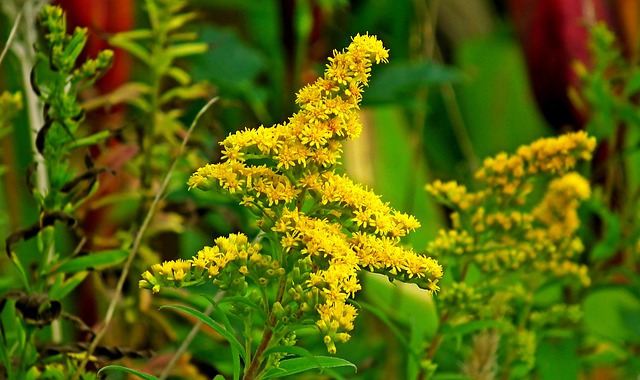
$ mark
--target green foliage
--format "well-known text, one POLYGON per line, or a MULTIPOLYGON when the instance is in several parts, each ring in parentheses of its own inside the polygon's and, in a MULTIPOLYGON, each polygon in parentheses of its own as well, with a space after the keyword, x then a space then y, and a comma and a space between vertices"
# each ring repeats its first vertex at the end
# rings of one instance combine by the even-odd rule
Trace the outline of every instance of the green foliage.
MULTIPOLYGON (((72 226, 76 223, 74 213, 96 188, 96 178, 101 169, 94 168, 90 159, 86 160, 87 170, 79 175, 69 162, 74 149, 105 139, 105 134, 83 136, 80 126, 85 114, 78 100, 79 92, 91 84, 110 65, 113 54, 110 50, 101 52, 97 58, 88 60, 81 64, 77 62, 86 42, 86 31, 78 28, 71 35, 67 35, 65 18, 61 8, 46 6, 41 11, 39 21, 44 33, 36 65, 33 69, 31 86, 42 102, 45 123, 37 133, 35 144, 42 159, 36 162, 28 174, 28 183, 39 208, 39 220, 29 227, 16 230, 6 240, 7 254, 15 266, 18 278, 22 281, 22 290, 14 289, 4 294, 1 301, 3 333, 0 347, 3 369, 9 379, 21 379, 39 375, 51 378, 66 378, 75 374, 74 365, 71 361, 42 366, 43 354, 37 350, 43 337, 37 330, 47 327, 50 335, 61 335, 59 318, 63 315, 61 302, 87 275, 87 269, 96 264, 107 267, 117 264, 119 259, 111 255, 100 255, 97 263, 89 256, 75 258, 55 245, 57 221, 72 226), (37 238, 37 261, 26 270, 28 261, 15 253, 12 248, 17 242, 37 238)), ((11 98, 3 96, 2 106, 12 105, 18 111, 21 97, 17 95, 11 98)), ((4 122, 13 112, 2 112, 4 122)), ((50 337, 47 341, 60 339, 50 337)), ((90 378, 81 373, 82 378, 90 378)))
MULTIPOLYGON (((134 14, 135 29, 114 33, 108 28, 120 10, 111 9, 93 20, 88 30, 70 28, 60 8, 46 7, 38 14, 39 2, 8 0, 0 4, 0 34, 8 37, 3 45, 0 105, 1 183, 0 230, 14 230, 6 239, 7 254, 0 261, 0 379, 83 379, 136 377, 146 379, 239 379, 252 362, 257 363, 246 378, 425 379, 476 379, 481 364, 490 378, 517 379, 631 378, 640 373, 640 282, 637 271, 640 248, 640 114, 638 108, 640 73, 633 51, 621 52, 614 34, 603 24, 591 26, 590 63, 574 65, 581 84, 568 92, 586 121, 586 131, 599 139, 590 171, 584 164, 579 172, 590 175, 591 197, 569 196, 557 187, 559 172, 527 173, 524 181, 512 172, 491 183, 502 164, 513 169, 503 153, 552 133, 534 108, 526 83, 524 61, 500 8, 482 15, 483 1, 455 8, 459 2, 315 1, 146 0, 122 5, 134 14), (354 236, 356 212, 321 196, 334 177, 323 177, 316 188, 290 199, 287 186, 251 193, 248 184, 263 181, 262 164, 277 174, 267 184, 295 183, 301 174, 330 168, 375 188, 383 200, 417 217, 423 228, 397 241, 403 249, 428 247, 420 255, 438 255, 445 274, 434 297, 398 280, 409 279, 402 271, 383 276, 384 267, 356 277, 362 288, 342 309, 358 311, 350 339, 317 316, 329 287, 315 276, 331 267, 331 254, 305 261, 300 251, 311 241, 336 243, 317 228, 276 231, 277 221, 301 222, 288 213, 298 209, 324 223, 341 225, 340 234, 354 236), (225 163, 234 152, 232 143, 218 144, 225 136, 253 136, 259 124, 291 124, 296 108, 294 93, 318 77, 333 46, 345 46, 349 36, 369 31, 390 47, 390 65, 376 69, 359 112, 365 132, 362 138, 345 144, 343 159, 321 164, 304 151, 305 164, 284 161, 281 152, 313 122, 292 123, 301 129, 279 134, 272 153, 250 144, 240 149, 246 166, 204 180, 200 185, 223 193, 187 191, 188 172, 206 162, 225 163), (248 246, 259 245, 260 262, 237 256, 229 246, 216 244, 230 259, 225 265, 193 267, 202 247, 220 236, 237 235, 244 231, 248 246), (128 79, 109 94, 95 81, 121 53, 135 58, 128 79), (192 130, 184 127, 214 90, 222 99, 187 145, 192 130), (88 35, 104 38, 117 52, 104 51, 82 62, 88 35), (436 198, 424 196, 423 185, 440 177, 436 198), (160 293, 135 292, 138 274, 151 266, 142 286, 160 293), (322 355, 339 343, 341 359, 322 355), (30 51, 35 37, 39 39, 34 62, 30 51), (86 310, 86 323, 70 314, 86 310), (242 185, 230 187, 231 172, 242 185), (483 166, 485 173, 475 177, 471 174, 483 166), (149 348, 159 350, 149 361, 149 348), (82 158, 89 149, 94 160, 82 158), (152 265, 167 259, 172 265, 152 265)), ((532 163, 558 163, 541 148, 532 163)), ((578 190, 586 182, 570 176, 564 180, 578 190)), ((321 309, 326 316, 338 308, 321 309)))

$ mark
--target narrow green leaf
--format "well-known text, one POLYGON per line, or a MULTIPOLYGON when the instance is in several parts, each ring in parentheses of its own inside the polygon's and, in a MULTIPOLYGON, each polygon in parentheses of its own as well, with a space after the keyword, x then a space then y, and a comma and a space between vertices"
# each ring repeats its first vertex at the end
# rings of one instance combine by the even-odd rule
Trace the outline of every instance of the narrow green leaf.
POLYGON ((492 320, 482 320, 480 321, 474 321, 454 326, 448 324, 442 325, 442 333, 449 336, 453 337, 459 335, 464 335, 480 330, 490 328, 502 328, 506 326, 505 322, 498 321, 492 320))
MULTIPOLYGON (((214 308, 214 311, 216 315, 223 323, 225 329, 231 336, 235 338, 234 331, 227 316, 224 311, 220 309, 219 304, 213 298, 206 295, 201 295, 209 301, 214 308)), ((239 351, 232 343, 231 347, 232 353, 234 380, 239 379, 240 373, 239 351)))
POLYGON ((189 43, 185 44, 176 45, 172 46, 167 49, 167 54, 171 57, 182 57, 192 55, 201 54, 205 53, 208 49, 208 45, 204 43, 189 43))
POLYGON ((108 130, 104 130, 83 138, 78 139, 74 140, 70 145, 69 143, 69 149, 76 149, 76 148, 89 146, 97 144, 105 140, 110 136, 111 132, 108 130))
MULTIPOLYGON (((250 307, 259 312, 262 317, 266 319, 268 317, 267 316, 263 308, 259 305, 244 297, 238 296, 234 296, 232 297, 226 297, 219 301, 218 304, 219 305, 226 303, 242 303, 250 307)), ((210 299, 210 297, 206 298, 210 299)))
POLYGON ((176 87, 170 90, 165 92, 160 98, 160 104, 164 104, 174 99, 189 100, 205 98, 209 95, 208 84, 199 82, 187 87, 176 87))
POLYGON ((388 317, 386 313, 382 310, 375 306, 371 304, 360 301, 361 302, 356 303, 361 306, 365 310, 366 310, 374 315, 389 328, 391 332, 395 335, 397 339, 406 349, 415 361, 420 361, 420 357, 416 352, 412 351, 412 346, 403 334, 388 317))
POLYGON ((172 31, 180 28, 189 22, 197 18, 198 14, 194 12, 189 13, 185 13, 173 15, 169 21, 168 26, 168 30, 172 31))
POLYGON ((318 368, 322 370, 322 365, 311 352, 301 347, 297 346, 274 346, 264 351, 263 357, 267 357, 272 354, 279 353, 285 353, 295 355, 301 357, 306 358, 316 363, 318 368))
POLYGON ((443 373, 439 374, 435 374, 432 378, 434 380, 473 380, 472 378, 462 375, 454 373, 443 373))
POLYGON ((240 343, 235 337, 234 335, 229 332, 222 326, 211 318, 203 313, 197 310, 190 308, 178 305, 166 305, 168 306, 163 306, 159 309, 165 309, 165 308, 178 310, 197 318, 223 336, 234 348, 238 349, 239 354, 246 363, 246 353, 243 346, 240 343))
POLYGON ((139 371, 122 366, 118 365, 110 365, 103 367, 98 371, 98 376, 104 371, 116 371, 123 372, 134 375, 146 380, 158 380, 158 377, 139 371))
POLYGON ((141 45, 127 38, 125 38, 119 34, 114 35, 116 36, 111 37, 108 41, 110 45, 121 48, 128 52, 139 59, 147 65, 151 65, 150 53, 141 45))
POLYGON ((18 257, 15 253, 11 252, 10 257, 11 255, 11 259, 14 263, 17 269, 24 286, 26 290, 29 294, 31 292, 30 287, 30 281, 18 257))
POLYGON ((103 251, 69 259, 56 266, 52 269, 51 273, 73 273, 91 269, 101 269, 113 266, 118 264, 126 259, 129 251, 122 249, 113 250, 103 251))
POLYGON ((117 37, 120 39, 127 40, 132 40, 139 39, 152 38, 153 36, 153 32, 149 29, 135 29, 137 30, 126 31, 117 33, 117 37))
POLYGON ((604 236, 594 247, 591 251, 591 258, 600 261, 606 260, 615 255, 618 249, 622 233, 621 226, 619 218, 604 205, 600 200, 592 198, 585 203, 589 208, 601 218, 604 224, 604 236))
POLYGON ((264 380, 268 379, 288 376, 314 369, 325 368, 352 367, 357 373, 357 367, 352 363, 346 360, 339 358, 323 356, 316 356, 313 361, 305 357, 301 358, 297 358, 281 361, 279 367, 268 370, 262 378, 264 380), (319 362, 322 367, 318 366, 317 362, 319 362))
POLYGON ((191 76, 184 70, 180 68, 176 67, 171 67, 171 68, 167 70, 166 74, 177 81, 179 84, 183 86, 189 84, 191 80, 191 76))
MULTIPOLYGON (((59 283, 56 282, 51 288, 48 297, 51 299, 58 300, 62 299, 66 296, 81 283, 87 277, 88 273, 87 271, 80 271, 64 281, 62 281, 59 283)), ((61 278, 64 275, 60 274, 61 278)))

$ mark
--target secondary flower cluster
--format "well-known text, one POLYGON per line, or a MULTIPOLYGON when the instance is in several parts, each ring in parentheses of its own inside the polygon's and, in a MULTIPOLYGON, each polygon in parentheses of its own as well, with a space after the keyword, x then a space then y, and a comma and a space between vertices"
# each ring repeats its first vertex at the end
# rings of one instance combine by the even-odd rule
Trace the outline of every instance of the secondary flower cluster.
MULTIPOLYGON (((455 182, 435 182, 427 186, 427 191, 451 208, 452 229, 440 231, 438 237, 426 247, 429 254, 441 259, 448 273, 460 273, 439 297, 440 308, 453 320, 474 318, 507 321, 517 317, 521 322, 532 309, 521 305, 531 305, 533 293, 547 283, 561 281, 566 284, 588 286, 590 282, 586 266, 578 262, 577 255, 583 251, 582 241, 575 235, 579 226, 578 211, 579 204, 591 196, 589 182, 574 170, 579 161, 589 160, 597 142, 583 131, 552 138, 539 139, 530 145, 521 147, 512 155, 503 153, 485 160, 482 168, 476 172, 476 191, 468 191, 466 187, 455 182), (465 275, 471 267, 479 269, 481 273, 471 285, 465 282, 465 275)), ((530 326, 505 323, 500 331, 506 347, 510 346, 522 364, 528 367, 532 366, 535 349, 535 327, 533 319, 530 326)), ((548 320, 559 323, 563 320, 573 324, 578 316, 574 307, 560 310, 543 310, 534 312, 536 321, 548 320)))
MULTIPOLYGON (((221 142, 223 149, 223 162, 200 167, 187 182, 190 187, 225 193, 252 211, 259 219, 258 224, 269 241, 270 251, 263 249, 259 255, 271 257, 280 265, 276 270, 287 268, 281 279, 287 290, 277 295, 269 311, 284 323, 303 322, 311 317, 324 335, 324 341, 330 353, 336 352, 335 343, 348 341, 357 311, 348 301, 361 287, 357 275, 361 269, 384 274, 390 278, 412 283, 431 292, 438 289, 437 283, 442 276, 442 268, 435 260, 399 246, 400 238, 421 225, 414 217, 394 210, 376 194, 335 171, 342 151, 341 141, 357 137, 363 128, 357 116, 363 87, 367 85, 372 63, 387 62, 388 52, 374 36, 357 35, 345 51, 333 53, 324 76, 301 90, 296 96, 300 110, 285 123, 268 128, 263 126, 234 133, 221 142)), ((183 278, 181 263, 175 262, 161 265, 145 274, 141 286, 158 290, 163 286, 179 286, 190 280, 188 275, 183 278)), ((209 260, 197 272, 218 280, 226 264, 233 262, 240 266, 234 273, 246 271, 234 255, 221 257, 216 250, 218 260, 209 260)), ((198 258, 189 262, 192 277, 198 258)))

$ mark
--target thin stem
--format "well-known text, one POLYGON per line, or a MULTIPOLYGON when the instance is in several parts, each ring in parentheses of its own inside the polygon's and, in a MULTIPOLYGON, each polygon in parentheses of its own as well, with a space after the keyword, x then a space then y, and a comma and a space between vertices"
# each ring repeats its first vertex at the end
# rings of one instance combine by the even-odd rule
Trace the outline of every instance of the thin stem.
POLYGON ((0 54, 0 66, 5 56, 11 45, 14 38, 15 38, 18 27, 24 11, 24 5, 23 7, 19 12, 15 18, 15 21, 9 35, 4 48, 0 54))
MULTIPOLYGON (((253 358, 250 363, 249 367, 247 367, 243 380, 253 380, 258 372, 262 362, 262 355, 269 345, 274 334, 277 323, 277 319, 273 313, 269 313, 264 332, 261 340, 253 358)), ((281 302, 285 292, 287 278, 285 275, 280 281, 276 297, 276 302, 281 302)))
POLYGON ((176 166, 179 159, 182 155, 191 134, 200 118, 219 98, 215 97, 208 102, 198 113, 194 119, 185 136, 174 160, 171 166, 166 174, 161 186, 158 190, 146 216, 134 240, 131 250, 123 268, 116 287, 115 293, 112 298, 107 311, 104 322, 101 328, 94 338, 85 355, 76 374, 73 379, 77 379, 81 370, 85 367, 94 351, 108 329, 113 318, 116 307, 133 261, 142 242, 142 239, 149 225, 157 207, 163 197, 176 166))

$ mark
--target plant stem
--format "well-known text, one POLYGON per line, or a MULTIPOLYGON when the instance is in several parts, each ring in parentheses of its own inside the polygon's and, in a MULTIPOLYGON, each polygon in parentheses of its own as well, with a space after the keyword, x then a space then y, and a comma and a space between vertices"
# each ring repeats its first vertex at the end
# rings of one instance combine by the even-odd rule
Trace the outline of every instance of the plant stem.
MULTIPOLYGON (((247 367, 243 380, 253 380, 258 372, 262 362, 262 355, 269 345, 273 336, 277 322, 278 322, 274 314, 270 312, 268 316, 267 321, 265 324, 265 329, 261 340, 253 358, 250 363, 249 367, 247 367)), ((280 281, 275 302, 281 302, 285 292, 287 278, 285 275, 280 281)))

